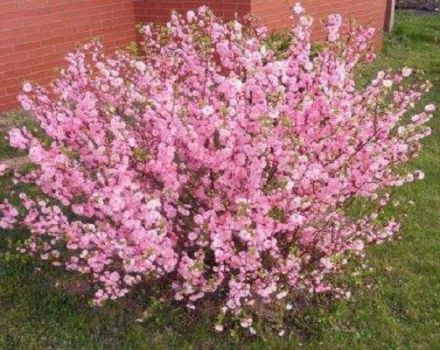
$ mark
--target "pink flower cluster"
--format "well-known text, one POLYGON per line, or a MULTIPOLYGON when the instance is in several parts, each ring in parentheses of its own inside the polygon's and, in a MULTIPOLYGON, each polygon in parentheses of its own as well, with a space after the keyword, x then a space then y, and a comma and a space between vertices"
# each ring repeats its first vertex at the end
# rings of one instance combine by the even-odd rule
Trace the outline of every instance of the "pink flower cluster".
MULTIPOLYGON (((119 52, 107 57, 98 43, 86 44, 82 49, 67 56, 68 65, 50 91, 26 83, 20 100, 24 109, 31 111, 50 140, 43 142, 24 128, 11 130, 9 134, 11 146, 26 150, 38 169, 17 178, 21 182, 37 184, 46 198, 34 198, 22 193, 20 199, 26 213, 20 222, 29 229, 28 251, 52 263, 89 276, 96 286, 95 304, 124 296, 137 284, 151 285, 191 308, 197 307, 206 296, 217 301, 222 319, 229 315, 253 334, 252 321, 258 311, 276 306, 289 310, 297 294, 331 293, 346 297, 346 290, 331 282, 353 256, 362 257, 366 245, 380 243, 394 236, 400 227, 396 220, 380 221, 382 210, 391 199, 386 189, 423 178, 423 172, 404 174, 401 166, 418 155, 421 147, 420 140, 431 132, 424 124, 432 117, 435 107, 430 105, 405 125, 401 119, 429 88, 429 83, 414 85, 407 79, 412 73, 408 67, 398 73, 380 72, 370 85, 360 90, 355 87, 354 69, 372 56, 370 45, 374 32, 372 28, 355 27, 341 33, 341 16, 330 16, 328 24, 329 40, 318 54, 311 49, 312 20, 298 4, 294 11, 297 16, 292 32, 293 40, 284 59, 269 49, 267 31, 250 23, 222 22, 206 6, 184 16, 173 14, 166 27, 144 26, 145 43, 142 56, 119 52), (373 210, 355 219, 345 211, 356 197, 370 201, 373 210)), ((10 212, 3 220, 12 221, 10 212)), ((223 325, 217 324, 215 330, 223 330, 223 325)))
POLYGON ((3 229, 9 229, 13 227, 16 223, 17 222, 18 210, 13 206, 6 200, 4 200, 3 203, 0 203, 0 228, 3 229))

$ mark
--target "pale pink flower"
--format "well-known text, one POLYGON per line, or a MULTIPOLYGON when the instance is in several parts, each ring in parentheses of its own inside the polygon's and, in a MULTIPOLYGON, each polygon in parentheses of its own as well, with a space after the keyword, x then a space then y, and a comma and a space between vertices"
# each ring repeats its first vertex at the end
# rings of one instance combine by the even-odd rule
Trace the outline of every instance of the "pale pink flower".
POLYGON ((2 163, 0 165, 0 176, 3 176, 7 170, 7 168, 8 168, 6 164, 2 163))
POLYGON ((383 79, 383 86, 387 88, 391 88, 393 85, 393 81, 389 79, 385 79, 384 81, 383 79))
POLYGON ((242 319, 240 322, 241 327, 245 328, 249 328, 252 324, 253 322, 252 318, 248 317, 249 318, 242 319))
POLYGON ((216 332, 220 333, 223 332, 224 328, 224 326, 220 324, 216 324, 214 328, 216 332))
POLYGON ((190 23, 192 23, 196 17, 196 15, 194 11, 191 10, 187 12, 187 21, 190 23))
POLYGON ((300 15, 304 13, 305 11, 305 10, 300 3, 296 3, 294 6, 293 10, 296 15, 300 15))
POLYGON ((136 69, 143 73, 144 71, 145 73, 146 67, 145 63, 141 61, 137 61, 135 64, 136 69))
POLYGON ((26 93, 30 93, 32 91, 32 87, 31 83, 27 82, 25 82, 22 87, 22 90, 26 93))
POLYGON ((406 78, 412 75, 413 71, 411 68, 405 67, 402 70, 402 76, 406 78))
POLYGON ((434 104, 430 104, 425 106, 425 111, 429 113, 432 113, 436 111, 436 106, 434 104))

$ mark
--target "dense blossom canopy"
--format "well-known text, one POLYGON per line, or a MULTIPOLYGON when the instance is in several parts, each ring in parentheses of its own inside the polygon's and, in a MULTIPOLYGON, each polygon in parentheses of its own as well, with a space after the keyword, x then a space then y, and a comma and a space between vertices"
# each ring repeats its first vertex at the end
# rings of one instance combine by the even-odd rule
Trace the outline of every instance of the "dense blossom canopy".
POLYGON ((344 25, 339 15, 329 16, 327 23, 328 39, 317 50, 311 44, 312 19, 296 4, 288 49, 281 52, 273 50, 267 28, 237 21, 223 22, 205 7, 183 16, 174 13, 166 26, 144 26, 145 43, 139 53, 118 52, 107 57, 98 43, 87 44, 67 57, 68 65, 49 91, 26 82, 19 102, 38 122, 46 136, 43 140, 24 128, 11 129, 8 140, 12 146, 27 152, 36 169, 16 177, 17 181, 36 184, 45 196, 38 198, 20 193, 21 214, 7 202, 1 206, 1 228, 9 227, 17 221, 31 231, 25 250, 53 264, 89 276, 95 287, 94 302, 98 305, 106 300, 123 297, 136 285, 149 285, 162 290, 164 297, 182 301, 190 308, 197 307, 206 296, 216 300, 221 315, 231 315, 253 333, 252 320, 263 306, 289 309, 298 294, 330 293, 341 296, 349 295, 331 277, 342 272, 351 256, 363 257, 365 245, 384 242, 399 230, 397 219, 381 220, 381 213, 390 199, 387 189, 424 177, 422 172, 404 173, 401 166, 419 154, 421 139, 431 132, 423 125, 432 117, 435 107, 431 105, 404 124, 403 116, 429 87, 429 83, 417 85, 411 82, 412 69, 405 68, 398 73, 380 71, 367 87, 359 89, 355 86, 354 71, 358 64, 372 61, 371 41, 375 31, 370 28, 344 25), (370 211, 359 216, 348 215, 347 208, 358 198, 369 202, 370 211))

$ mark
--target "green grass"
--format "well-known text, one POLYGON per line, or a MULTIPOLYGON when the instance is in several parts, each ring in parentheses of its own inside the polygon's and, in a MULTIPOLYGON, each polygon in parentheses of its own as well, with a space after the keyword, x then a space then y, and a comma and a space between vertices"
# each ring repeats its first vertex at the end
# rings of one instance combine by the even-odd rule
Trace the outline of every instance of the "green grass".
MULTIPOLYGON (((134 301, 113 304, 97 309, 88 306, 86 298, 70 291, 76 287, 56 270, 42 266, 40 272, 30 259, 9 254, 8 244, 26 235, 22 232, 0 234, 0 349, 236 349, 440 349, 440 136, 440 115, 430 123, 435 134, 426 141, 424 151, 414 166, 425 170, 426 180, 398 190, 401 197, 414 199, 417 204, 406 219, 403 229, 403 239, 370 249, 370 265, 374 268, 369 277, 371 289, 355 288, 352 302, 334 302, 324 307, 318 305, 307 310, 295 321, 295 330, 289 338, 280 338, 266 333, 263 338, 244 338, 232 339, 225 335, 213 334, 207 315, 187 313, 178 308, 160 308, 139 292, 134 301), (143 309, 148 307, 152 310, 150 318, 142 323, 136 321, 143 309), (57 282, 71 285, 65 289, 54 287, 57 282)), ((408 66, 423 70, 435 86, 424 102, 434 102, 440 107, 440 15, 419 17, 409 12, 399 12, 395 32, 388 37, 375 69, 408 66)), ((9 151, 3 143, 0 147, 0 157, 5 157, 9 151)), ((3 194, 9 189, 4 179, 0 184, 3 194)))

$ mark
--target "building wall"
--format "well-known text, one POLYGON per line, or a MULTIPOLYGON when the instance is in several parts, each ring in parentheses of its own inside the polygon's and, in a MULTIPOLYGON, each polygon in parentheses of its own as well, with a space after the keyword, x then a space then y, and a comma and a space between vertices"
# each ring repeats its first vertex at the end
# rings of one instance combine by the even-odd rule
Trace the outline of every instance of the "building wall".
MULTIPOLYGON (((288 18, 289 12, 286 0, 113 0, 0 0, 0 112, 17 106, 16 97, 23 81, 27 80, 42 84, 48 83, 55 75, 55 68, 63 65, 63 58, 67 52, 73 49, 77 43, 96 37, 100 37, 109 50, 125 45, 136 39, 135 23, 150 22, 164 22, 169 18, 170 12, 174 9, 181 12, 204 5, 211 7, 217 15, 230 18, 237 13, 240 17, 252 11, 262 22, 272 28, 279 29, 288 26, 290 22, 288 18)), ((370 23, 383 29, 386 0, 301 0, 304 6, 317 22, 330 13, 340 13, 345 16, 353 16, 363 23, 370 23)), ((323 33, 317 31, 317 38, 323 33)))
MULTIPOLYGON (((315 29, 314 36, 318 39, 323 37, 324 33, 323 26, 319 23, 330 14, 339 13, 346 19, 351 18, 362 24, 368 24, 382 30, 384 25, 386 13, 387 0, 327 0, 323 1, 319 0, 302 0, 301 3, 306 10, 306 12, 314 17, 315 29)), ((261 0, 252 0, 251 11, 264 23, 274 29, 282 29, 289 25, 289 7, 299 1, 261 0)), ((381 35, 377 37, 380 39, 381 35)))
POLYGON ((168 20, 172 10, 176 10, 182 12, 197 8, 203 5, 209 6, 216 14, 216 15, 228 18, 233 18, 236 12, 240 17, 250 12, 251 8, 251 0, 169 0, 135 0, 136 14, 136 18, 137 22, 164 22, 168 20))
POLYGON ((51 80, 55 75, 55 67, 63 66, 63 59, 66 53, 74 48, 77 43, 94 37, 100 37, 105 44, 111 49, 135 40, 135 19, 134 4, 132 0, 0 0, 0 110, 5 110, 17 106, 16 96, 24 79, 44 84, 51 80))

